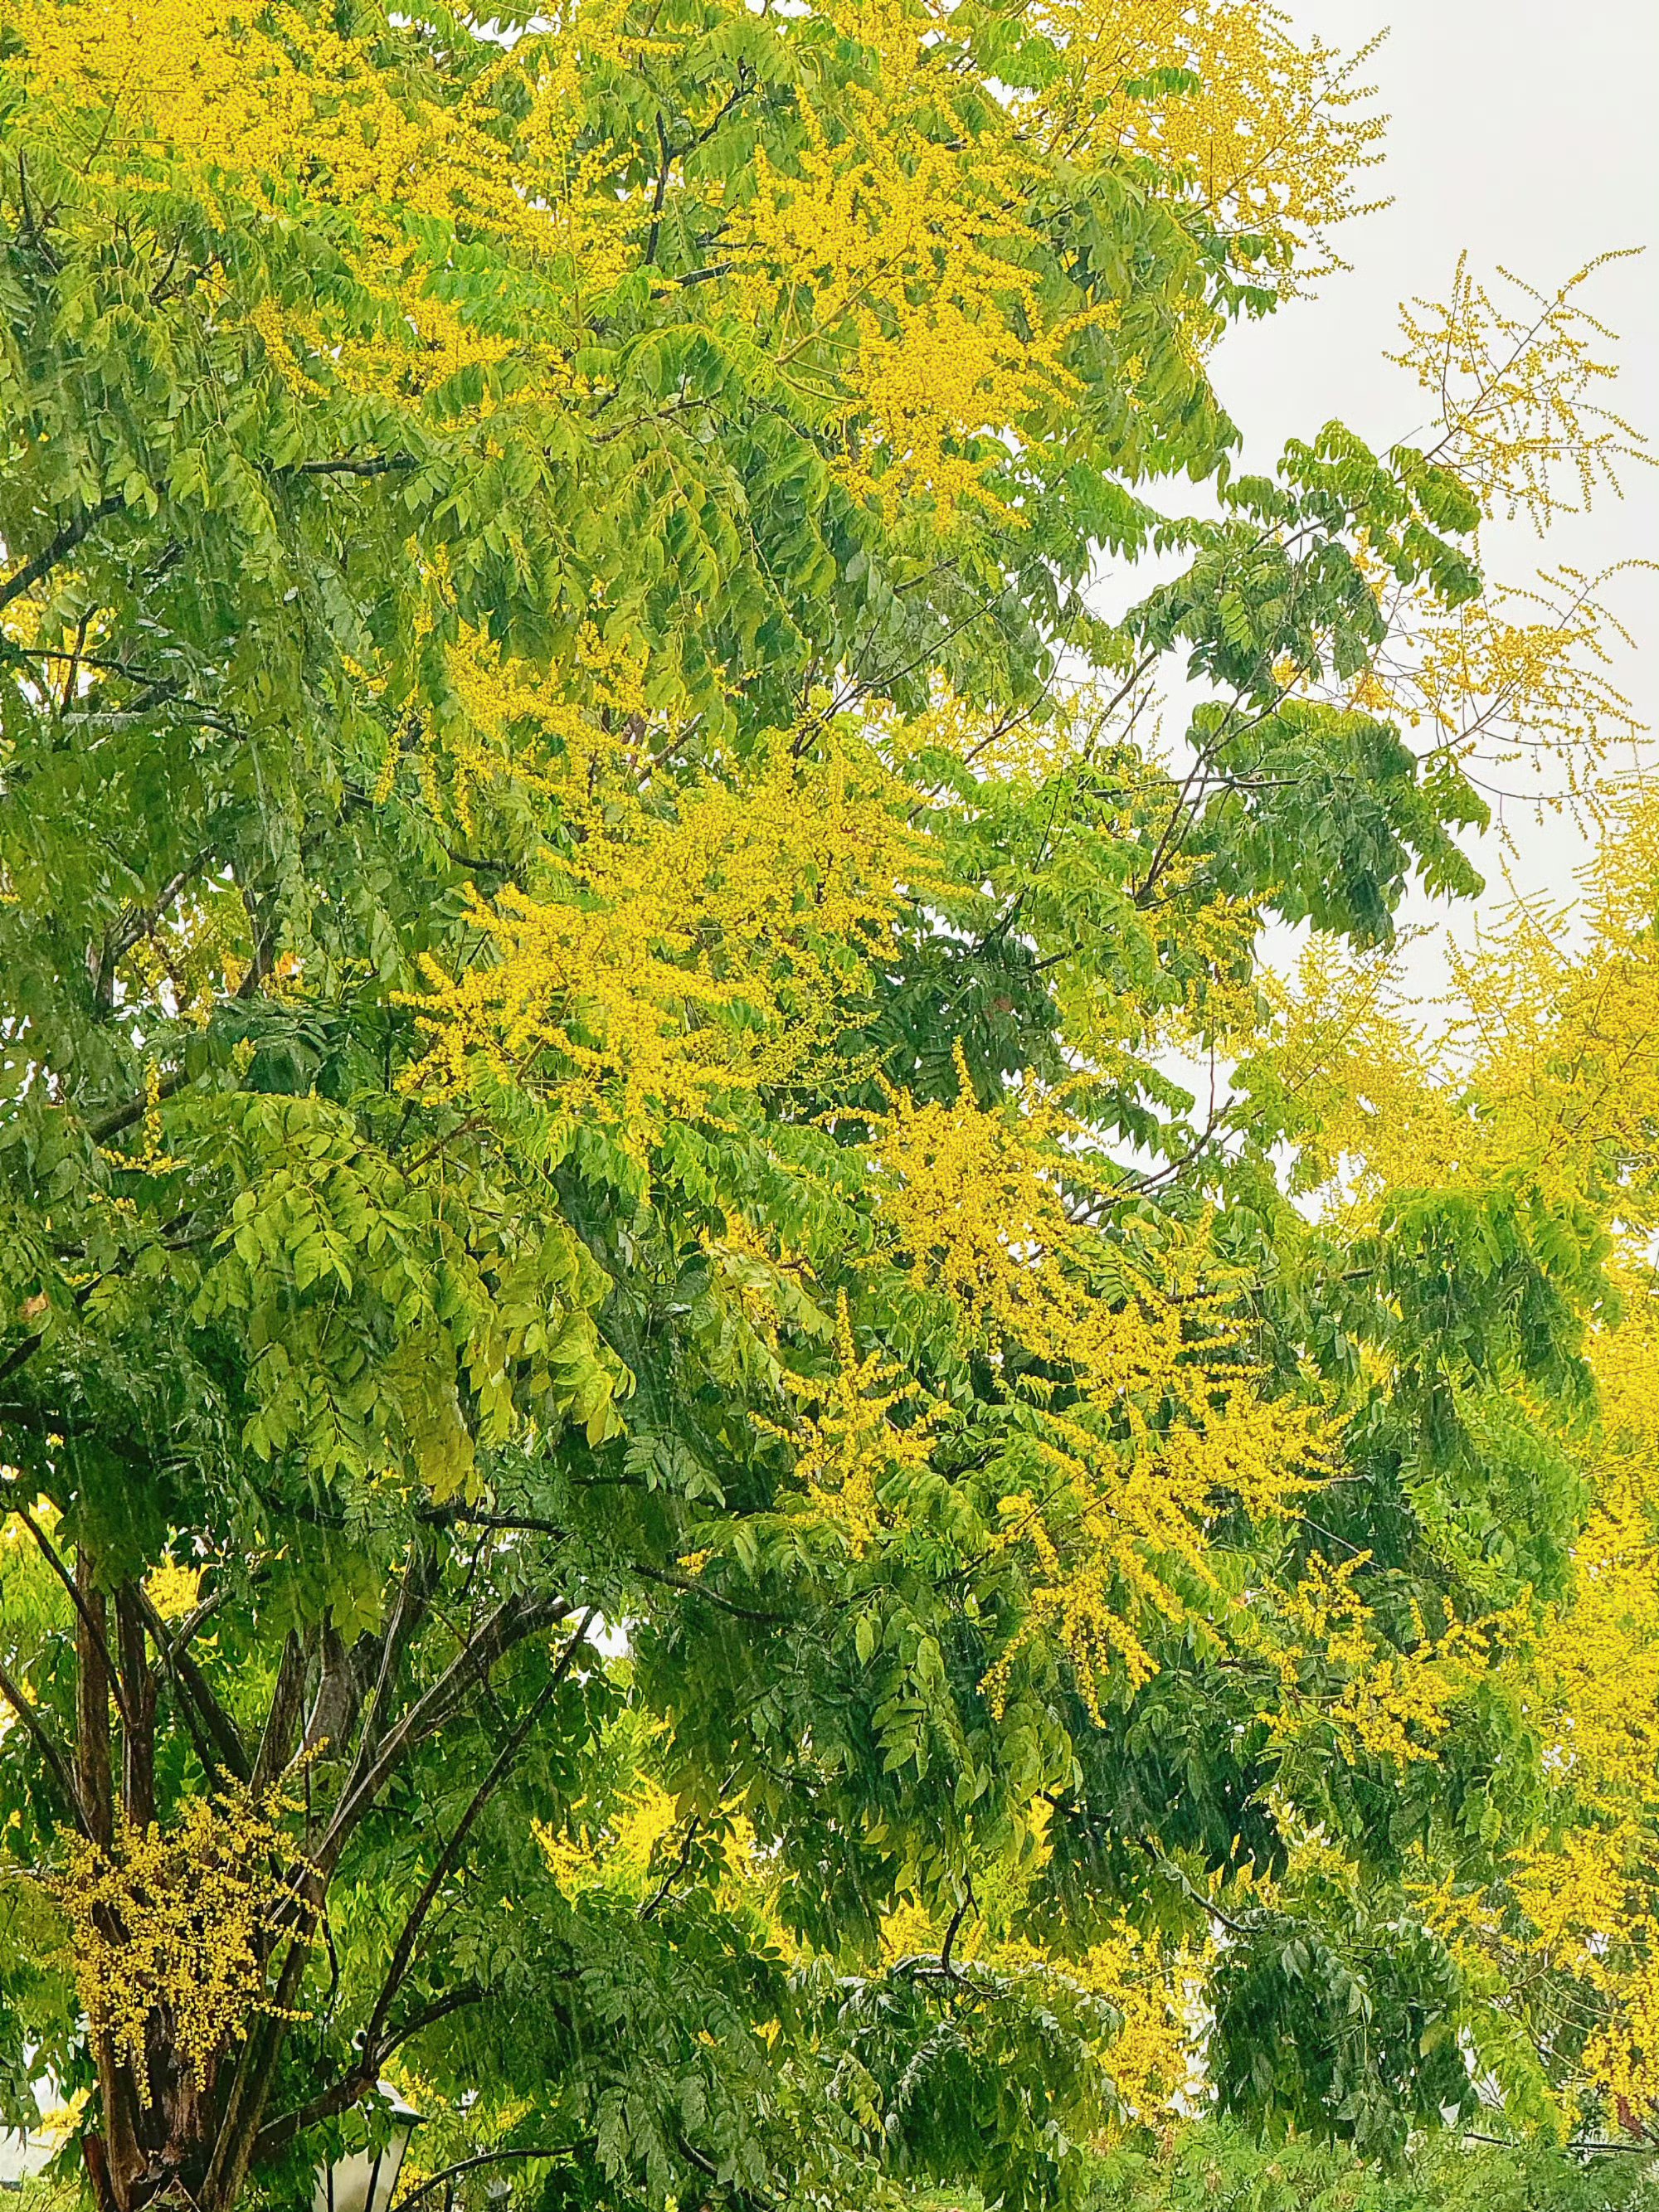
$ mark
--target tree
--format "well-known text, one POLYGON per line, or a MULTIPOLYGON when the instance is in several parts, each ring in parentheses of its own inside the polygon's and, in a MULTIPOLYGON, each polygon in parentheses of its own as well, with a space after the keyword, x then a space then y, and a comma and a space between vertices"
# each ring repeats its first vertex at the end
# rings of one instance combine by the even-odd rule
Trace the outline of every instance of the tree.
MULTIPOLYGON (((1522 901, 1457 964, 1461 1023, 1437 1043, 1415 1032, 1382 969, 1310 962, 1272 1061, 1276 1095, 1294 1097, 1302 1180, 1325 1193, 1319 1239, 1337 1229, 1351 1249, 1395 1246, 1389 1286, 1398 1301, 1403 1267, 1450 1307, 1465 1335, 1459 1365, 1433 1377, 1436 1479, 1408 1492, 1409 1516, 1432 1535, 1448 1607, 1484 1644, 1459 1717, 1448 1706, 1437 1764, 1465 1768, 1450 1802, 1401 1822, 1389 1911, 1413 1910, 1443 1940, 1465 1986, 1464 2014, 1484 2068, 1513 2118, 1565 2134, 1586 2124, 1640 2142, 1653 2127, 1654 1757, 1656 1376, 1655 1193, 1659 1159, 1659 989, 1654 793, 1639 785, 1614 797, 1577 913, 1522 901), (1580 1275, 1583 1309, 1595 1315, 1561 1373, 1499 1389, 1465 1279, 1473 1234, 1486 1249, 1478 1270, 1508 1273, 1524 1218, 1547 1238, 1558 1285, 1580 1275)), ((1425 1379, 1415 1334, 1398 1324, 1377 1338, 1379 1366, 1419 1389, 1425 1379)), ((1379 1543, 1351 1579, 1378 1601, 1400 1565, 1379 1543)), ((1542 1346, 1551 1333, 1544 1310, 1522 1299, 1516 1316, 1542 1346)), ((1352 1540, 1358 1528, 1340 1510, 1323 1517, 1352 1540)), ((1379 1421, 1374 1446, 1401 1442, 1379 1421)))
MULTIPOLYGON (((1275 914, 1358 947, 1387 945, 1404 887, 1477 888, 1455 833, 1484 817, 1469 749, 1526 715, 1589 617, 1544 649, 1483 599, 1474 532, 1515 471, 1599 456, 1571 293, 1497 398, 1446 392, 1441 445, 1376 455, 1338 426, 1248 477, 1203 362, 1219 331, 1305 281, 1374 139, 1333 56, 1297 50, 1265 10, 587 4, 552 20, 331 5, 9 0, 3 36, 3 1118, 1 2090, 15 2120, 43 2072, 83 2097, 76 2141, 101 2208, 299 2198, 398 2064, 434 2111, 423 2159, 504 2162, 550 2203, 843 2201, 910 2176, 974 2174, 1013 2206, 1079 2182, 1083 2141, 1168 2094, 1188 2033, 1179 1977, 1213 1978, 1224 2094, 1387 2147, 1414 2118, 1470 2099, 1459 1954, 1428 1917, 1403 1941, 1309 1838, 1385 1834, 1464 1820, 1474 1787, 1444 1747, 1487 1692, 1493 1633, 1456 1612, 1434 1498, 1520 1480, 1467 1407, 1467 1379, 1571 1398, 1606 1270, 1572 1196, 1508 1185, 1314 1235, 1273 1179, 1273 1143, 1307 1137, 1255 948, 1275 914), (1164 1060, 1254 1048, 1243 1101, 1200 1119, 1164 1060), (1117 622, 1089 593, 1097 561, 1161 549, 1185 563, 1117 622), (1204 695, 1174 762, 1148 736, 1157 671, 1173 659, 1204 695), (1246 2063, 1244 2021, 1299 2035, 1297 2078, 1246 2063), (1494 659, 1430 649, 1460 619, 1532 644, 1494 659), (1207 478, 1218 520, 1161 513, 1156 486, 1207 478), (1413 680, 1441 716, 1421 758, 1401 735, 1413 680), (1346 1560, 1389 1541, 1390 1609, 1346 1560), (1355 1501, 1329 1559, 1310 1497, 1355 1501)), ((1538 1538, 1558 1561, 1574 1510, 1566 1483, 1538 1538)))

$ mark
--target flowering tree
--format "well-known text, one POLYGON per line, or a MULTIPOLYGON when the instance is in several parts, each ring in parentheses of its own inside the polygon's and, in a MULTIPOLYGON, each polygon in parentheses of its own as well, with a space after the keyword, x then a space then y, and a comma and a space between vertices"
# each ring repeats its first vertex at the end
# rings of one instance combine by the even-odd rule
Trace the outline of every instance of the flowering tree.
MULTIPOLYGON (((1558 1708, 1578 1694, 1565 1555, 1583 1500, 1554 1437, 1588 1413, 1587 1330, 1612 1299, 1602 1180, 1428 1147, 1435 1177, 1309 1218, 1280 1192, 1273 1148, 1336 1166, 1353 1150, 1316 994, 1276 1005, 1255 967, 1265 920, 1310 920, 1326 947, 1386 948, 1407 883, 1468 894, 1479 758, 1553 703, 1598 634, 1589 592, 1519 612, 1481 586, 1481 516, 1630 446, 1589 404, 1599 368, 1571 289, 1513 330, 1471 285, 1407 336, 1442 409, 1434 441, 1378 456, 1337 426, 1247 477, 1204 364, 1217 336, 1316 272, 1376 138, 1338 57, 1292 45, 1265 8, 591 0, 548 18, 316 0, 8 0, 0 54, 0 2099, 15 2121, 50 2072, 103 2212, 306 2197, 318 2160, 382 2129, 388 2066, 428 2109, 427 2174, 510 2160, 549 2203, 862 2202, 911 2176, 972 2176, 1014 2206, 1073 2185, 1083 2144, 1181 2094, 1208 1990, 1209 2077, 1227 2101, 1383 2145, 1475 2093, 1464 2030, 1534 2027, 1487 1998, 1467 1904, 1427 1890, 1471 1836, 1492 1880, 1544 1831, 1537 1725, 1505 1670, 1546 1603, 1558 1708), (1180 569, 1112 621, 1089 594, 1099 561, 1160 550, 1180 569), (1168 1073, 1170 1053, 1243 1059, 1232 1099, 1200 1110, 1168 1073), (1177 750, 1151 734, 1164 665, 1200 694, 1177 750), (1526 1541, 1482 1580, 1468 1547, 1521 1497, 1526 1541), (1181 477, 1212 486, 1211 520, 1178 513, 1181 477)), ((1583 754, 1620 702, 1562 729, 1583 754)))

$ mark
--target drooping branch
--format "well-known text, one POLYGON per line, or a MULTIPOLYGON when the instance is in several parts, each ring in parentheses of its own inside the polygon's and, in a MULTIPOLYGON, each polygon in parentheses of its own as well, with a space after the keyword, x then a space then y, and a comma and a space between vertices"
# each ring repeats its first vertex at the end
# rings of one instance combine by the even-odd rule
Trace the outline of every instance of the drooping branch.
MULTIPOLYGON (((737 1619, 769 1626, 787 1621, 787 1614, 746 1607, 697 1581, 637 1560, 629 1562, 629 1571, 644 1581, 699 1598, 737 1619)), ((494 1513, 471 1507, 449 1505, 432 1509, 422 1517, 509 1533, 541 1534, 556 1539, 565 1539, 568 1532, 559 1524, 545 1519, 514 1513, 494 1513)))
POLYGON ((398 2203, 394 2212, 410 2212, 435 2190, 453 2180, 455 2177, 488 2165, 510 2160, 546 2159, 568 2160, 568 2147, 520 2147, 503 2148, 476 2154, 428 2176, 398 2203))
POLYGON ((0 584, 0 610, 39 583, 69 555, 99 522, 123 508, 125 503, 123 495, 112 492, 92 507, 79 509, 37 555, 0 584))
POLYGON ((688 1820, 685 1832, 675 1863, 650 1898, 639 1906, 636 1917, 641 1921, 648 1920, 665 1905, 687 1869, 702 1823, 699 1816, 694 1814, 688 1820))
MULTIPOLYGON (((677 2136, 678 2148, 689 2164, 708 2180, 719 2183, 722 2178, 716 2164, 681 2134, 677 2136)), ((752 2203, 761 2208, 763 2212, 781 2212, 777 2199, 768 2193, 755 2188, 728 2185, 736 2201, 740 2203, 752 2203)))

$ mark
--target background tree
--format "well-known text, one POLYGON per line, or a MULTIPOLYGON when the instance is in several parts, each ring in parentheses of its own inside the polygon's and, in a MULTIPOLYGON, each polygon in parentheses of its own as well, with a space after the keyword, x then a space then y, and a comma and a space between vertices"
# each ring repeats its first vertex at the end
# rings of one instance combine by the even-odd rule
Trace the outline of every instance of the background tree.
POLYGON ((539 17, 8 0, 1 58, 3 994, 3 1575, 0 2087, 16 2119, 44 2072, 83 2098, 76 2140, 100 2206, 299 2199, 398 2063, 432 2112, 427 2161, 501 2160, 551 2203, 848 2201, 917 2176, 973 2176, 1013 2205, 1079 2184, 1082 2143, 1179 2086, 1193 1976, 1212 1978, 1221 2093, 1389 2148, 1414 2120, 1469 2105, 1477 1981, 1409 1854, 1542 1806, 1499 1664, 1523 1585, 1559 1596, 1580 1492, 1504 1403, 1588 1404, 1586 1328, 1613 1297, 1594 1193, 1506 1174, 1310 1227, 1273 1175, 1273 1146, 1323 1142, 1255 954, 1268 916, 1383 946, 1407 881, 1468 893, 1468 749, 1526 714, 1556 653, 1509 659, 1496 690, 1423 641, 1482 600, 1474 533, 1505 474, 1602 450, 1561 428, 1589 362, 1568 295, 1492 410, 1448 404, 1443 446, 1377 455, 1334 426, 1263 477, 1236 475, 1205 349, 1307 274, 1373 140, 1325 54, 1298 52, 1266 12, 613 4, 539 17), (1461 1530, 1522 1498, 1534 1551, 1490 1588, 1459 1577, 1461 1530), (1162 550, 1183 565, 1115 623, 1087 594, 1097 559, 1162 550), (1198 1110, 1166 1071, 1169 1050, 1250 1054, 1241 1104, 1198 1110), (1401 732, 1411 673, 1481 708, 1415 754, 1401 732), (1164 664, 1199 694, 1173 758, 1148 733, 1164 664), (1215 520, 1162 514, 1152 491, 1186 474, 1214 487, 1215 520))

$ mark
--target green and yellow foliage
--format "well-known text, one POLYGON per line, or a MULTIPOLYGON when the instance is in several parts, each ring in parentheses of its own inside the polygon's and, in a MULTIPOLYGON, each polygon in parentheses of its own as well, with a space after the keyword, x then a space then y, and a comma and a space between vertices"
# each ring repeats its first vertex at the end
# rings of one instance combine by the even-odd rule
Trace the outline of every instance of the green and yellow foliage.
POLYGON ((544 16, 316 0, 3 0, 0 64, 0 2120, 56 2077, 98 2212, 301 2202, 319 2160, 385 2136, 384 2076, 428 2112, 412 2193, 499 2156, 524 2198, 555 2209, 870 2204, 932 2183, 1021 2209, 1084 2196, 1101 2145, 1156 2132, 1192 2100, 1382 2154, 1487 2100, 1515 2126, 1646 2128, 1659 2094, 1651 1716, 1626 1692, 1651 1677, 1656 811, 1597 780, 1630 709, 1595 672, 1607 621, 1588 584, 1534 612, 1482 580, 1482 520, 1595 488, 1637 440, 1589 408, 1601 365, 1571 286, 1523 328, 1468 277, 1407 332, 1442 410, 1435 442, 1379 454, 1336 423, 1248 474, 1207 366, 1227 324, 1307 286, 1360 197, 1377 134, 1348 64, 1259 5, 582 0, 544 16), (1519 745, 1558 762, 1606 833, 1578 933, 1523 908, 1459 972, 1460 1023, 1432 1046, 1390 998, 1389 957, 1406 892, 1468 896, 1482 777, 1519 745), (1174 556, 1121 619, 1100 612, 1098 562, 1174 556), (1273 921, 1311 927, 1293 986, 1261 965, 1273 921), (1155 738, 1163 672, 1196 694, 1179 738, 1155 738), (1177 1054, 1212 1071, 1203 1108, 1170 1072, 1177 1054))

